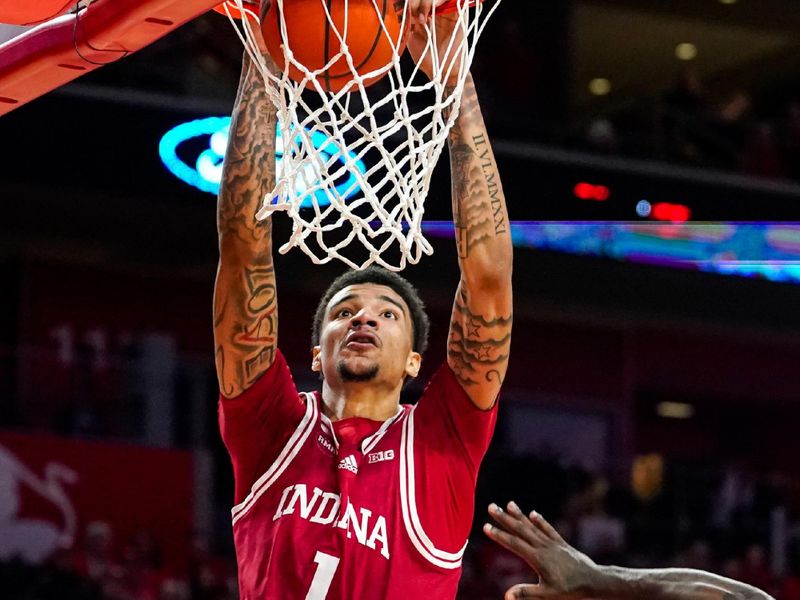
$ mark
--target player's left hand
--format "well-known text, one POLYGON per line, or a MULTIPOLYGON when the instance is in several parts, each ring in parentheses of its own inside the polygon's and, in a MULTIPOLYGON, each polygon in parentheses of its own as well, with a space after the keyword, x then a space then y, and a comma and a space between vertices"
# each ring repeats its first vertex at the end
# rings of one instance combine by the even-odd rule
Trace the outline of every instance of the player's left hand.
POLYGON ((429 45, 429 32, 435 32, 435 39, 433 43, 437 49, 440 63, 446 76, 445 85, 454 85, 458 80, 460 73, 459 65, 454 61, 459 58, 453 50, 461 47, 461 39, 464 35, 464 31, 456 31, 456 27, 463 30, 456 12, 441 14, 436 13, 435 24, 432 18, 434 7, 438 8, 448 2, 448 0, 407 0, 407 7, 410 26, 407 38, 407 47, 415 63, 419 63, 422 71, 431 79, 433 78, 433 66, 431 52, 429 45), (460 37, 451 46, 451 41, 454 35, 460 37), (450 56, 446 56, 447 48, 451 48, 450 56))
POLYGON ((401 11, 404 4, 406 9, 413 20, 421 24, 426 22, 431 16, 434 7, 438 8, 449 0, 407 0, 403 3, 403 0, 397 0, 396 5, 401 11))
POLYGON ((495 504, 490 505, 488 512, 497 525, 485 524, 483 530, 488 537, 525 560, 539 575, 539 584, 523 584, 514 586, 505 593, 505 600, 527 599, 546 600, 575 600, 590 597, 600 573, 598 566, 587 556, 569 545, 547 521, 534 511, 527 517, 514 502, 509 502, 506 512, 495 504))

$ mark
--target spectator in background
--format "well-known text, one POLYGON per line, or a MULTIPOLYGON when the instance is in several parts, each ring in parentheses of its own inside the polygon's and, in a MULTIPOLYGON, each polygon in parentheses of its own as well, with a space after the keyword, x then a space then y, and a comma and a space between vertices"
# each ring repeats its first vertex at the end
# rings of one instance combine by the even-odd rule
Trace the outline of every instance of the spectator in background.
MULTIPOLYGON (((235 565, 228 566, 225 562, 211 553, 206 539, 200 535, 194 535, 189 560, 189 583, 192 600, 217 600, 228 595, 230 586, 228 580, 232 574, 236 573, 235 565)), ((234 585, 237 577, 233 576, 234 585)), ((233 597, 238 599, 238 592, 233 597)))
POLYGON ((781 594, 781 600, 800 600, 800 565, 797 559, 789 562, 789 572, 782 585, 781 594))
POLYGON ((101 585, 111 575, 115 565, 113 558, 113 533, 109 524, 102 521, 93 521, 86 526, 82 548, 77 551, 75 559, 75 564, 77 572, 84 577, 101 585))
POLYGON ((745 90, 736 89, 725 98, 714 112, 714 119, 718 125, 722 134, 726 136, 732 145, 741 146, 745 139, 747 122, 752 109, 752 100, 749 94, 745 90))
POLYGON ((698 70, 692 65, 682 70, 675 85, 664 94, 661 106, 664 150, 668 157, 686 162, 698 162, 700 158, 700 151, 691 135, 695 123, 706 119, 709 111, 709 104, 706 91, 698 70))
POLYGON ((615 153, 619 151, 619 141, 616 128, 612 122, 606 117, 597 117, 590 122, 587 128, 586 135, 586 139, 589 146, 593 151, 604 153, 615 153))
POLYGON ((756 485, 752 473, 746 466, 740 463, 732 463, 726 469, 721 483, 713 503, 714 509, 713 521, 715 526, 722 531, 727 531, 731 529, 740 513, 750 511, 755 503, 756 485))
POLYGON ((706 571, 712 570, 712 551, 707 541, 699 539, 692 542, 684 552, 676 557, 674 566, 706 571))
POLYGON ((162 583, 159 590, 158 600, 192 600, 192 596, 188 584, 184 581, 172 578, 167 578, 162 583))
POLYGON ((625 550, 625 525, 622 520, 608 514, 605 503, 608 490, 608 483, 602 480, 596 480, 587 492, 587 504, 584 512, 578 519, 576 531, 577 546, 583 551, 605 562, 616 562, 625 550))
POLYGON ((795 179, 800 179, 800 98, 791 102, 787 110, 786 124, 784 128, 785 134, 783 143, 786 162, 788 166, 788 175, 795 179))
POLYGON ((747 548, 742 565, 741 580, 749 584, 762 589, 769 589, 773 584, 774 578, 767 563, 767 557, 765 548, 759 544, 752 544, 747 548))
POLYGON ((750 132, 742 154, 742 172, 760 177, 783 178, 786 174, 778 138, 773 125, 765 122, 755 124, 750 128, 750 132))

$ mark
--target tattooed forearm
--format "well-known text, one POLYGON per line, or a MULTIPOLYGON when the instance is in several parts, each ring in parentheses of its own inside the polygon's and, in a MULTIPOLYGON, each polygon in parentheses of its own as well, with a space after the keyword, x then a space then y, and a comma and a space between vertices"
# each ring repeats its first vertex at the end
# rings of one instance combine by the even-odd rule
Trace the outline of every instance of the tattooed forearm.
POLYGON ((467 294, 462 287, 457 295, 452 317, 448 347, 448 360, 456 376, 465 387, 478 385, 483 382, 502 384, 509 356, 511 334, 512 316, 491 318, 472 312, 467 303, 467 294))
POLYGON ((217 371, 222 393, 229 397, 237 395, 249 387, 274 361, 277 344, 277 297, 272 256, 272 224, 270 218, 260 222, 254 217, 263 199, 274 186, 276 113, 267 97, 258 71, 246 57, 243 66, 242 78, 232 120, 229 143, 225 159, 218 208, 218 226, 220 245, 220 261, 216 284, 214 325, 217 371))
POLYGON ((217 366, 221 387, 226 395, 236 395, 251 385, 274 361, 277 338, 277 297, 275 285, 274 270, 271 264, 260 266, 250 264, 240 267, 232 264, 225 266, 220 264, 215 301, 217 312, 215 316, 215 329, 217 366))
POLYGON ((246 57, 243 64, 242 80, 233 114, 228 147, 224 162, 218 209, 218 229, 221 238, 231 234, 245 244, 262 241, 270 242, 270 220, 256 221, 255 215, 262 200, 274 184, 275 129, 277 121, 276 112, 267 96, 263 82, 255 65, 246 57))
POLYGON ((495 159, 491 147, 472 78, 468 75, 455 123, 448 137, 451 164, 452 204, 458 254, 462 277, 454 305, 448 343, 448 363, 462 386, 479 407, 488 408, 494 402, 506 373, 510 345, 512 301, 511 295, 512 249, 507 209, 495 159))
POLYGON ((459 256, 463 259, 469 258, 473 249, 482 245, 487 253, 496 251, 497 247, 510 246, 507 210, 494 155, 491 148, 474 86, 469 77, 464 91, 458 117, 449 135, 453 210, 459 256))

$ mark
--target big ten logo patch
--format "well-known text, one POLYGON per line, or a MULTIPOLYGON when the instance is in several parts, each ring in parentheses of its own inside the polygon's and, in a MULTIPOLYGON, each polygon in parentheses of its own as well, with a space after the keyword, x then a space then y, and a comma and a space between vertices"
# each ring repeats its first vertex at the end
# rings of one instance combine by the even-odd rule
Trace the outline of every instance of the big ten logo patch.
POLYGON ((372 453, 368 454, 368 464, 376 463, 381 462, 393 460, 395 456, 394 450, 389 449, 384 451, 372 453))

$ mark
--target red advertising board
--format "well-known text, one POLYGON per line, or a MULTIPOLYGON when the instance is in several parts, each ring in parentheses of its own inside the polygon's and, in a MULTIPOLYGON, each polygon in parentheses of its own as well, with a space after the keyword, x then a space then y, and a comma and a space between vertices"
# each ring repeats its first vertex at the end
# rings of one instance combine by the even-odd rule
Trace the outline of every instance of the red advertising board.
POLYGON ((146 531, 154 535, 161 545, 164 557, 169 564, 180 565, 187 554, 192 524, 192 455, 188 452, 62 439, 57 437, 0 432, 0 557, 9 558, 17 553, 34 562, 41 561, 59 547, 70 547, 79 542, 86 524, 99 520, 107 522, 112 528, 117 543, 122 543, 137 532, 146 531))

